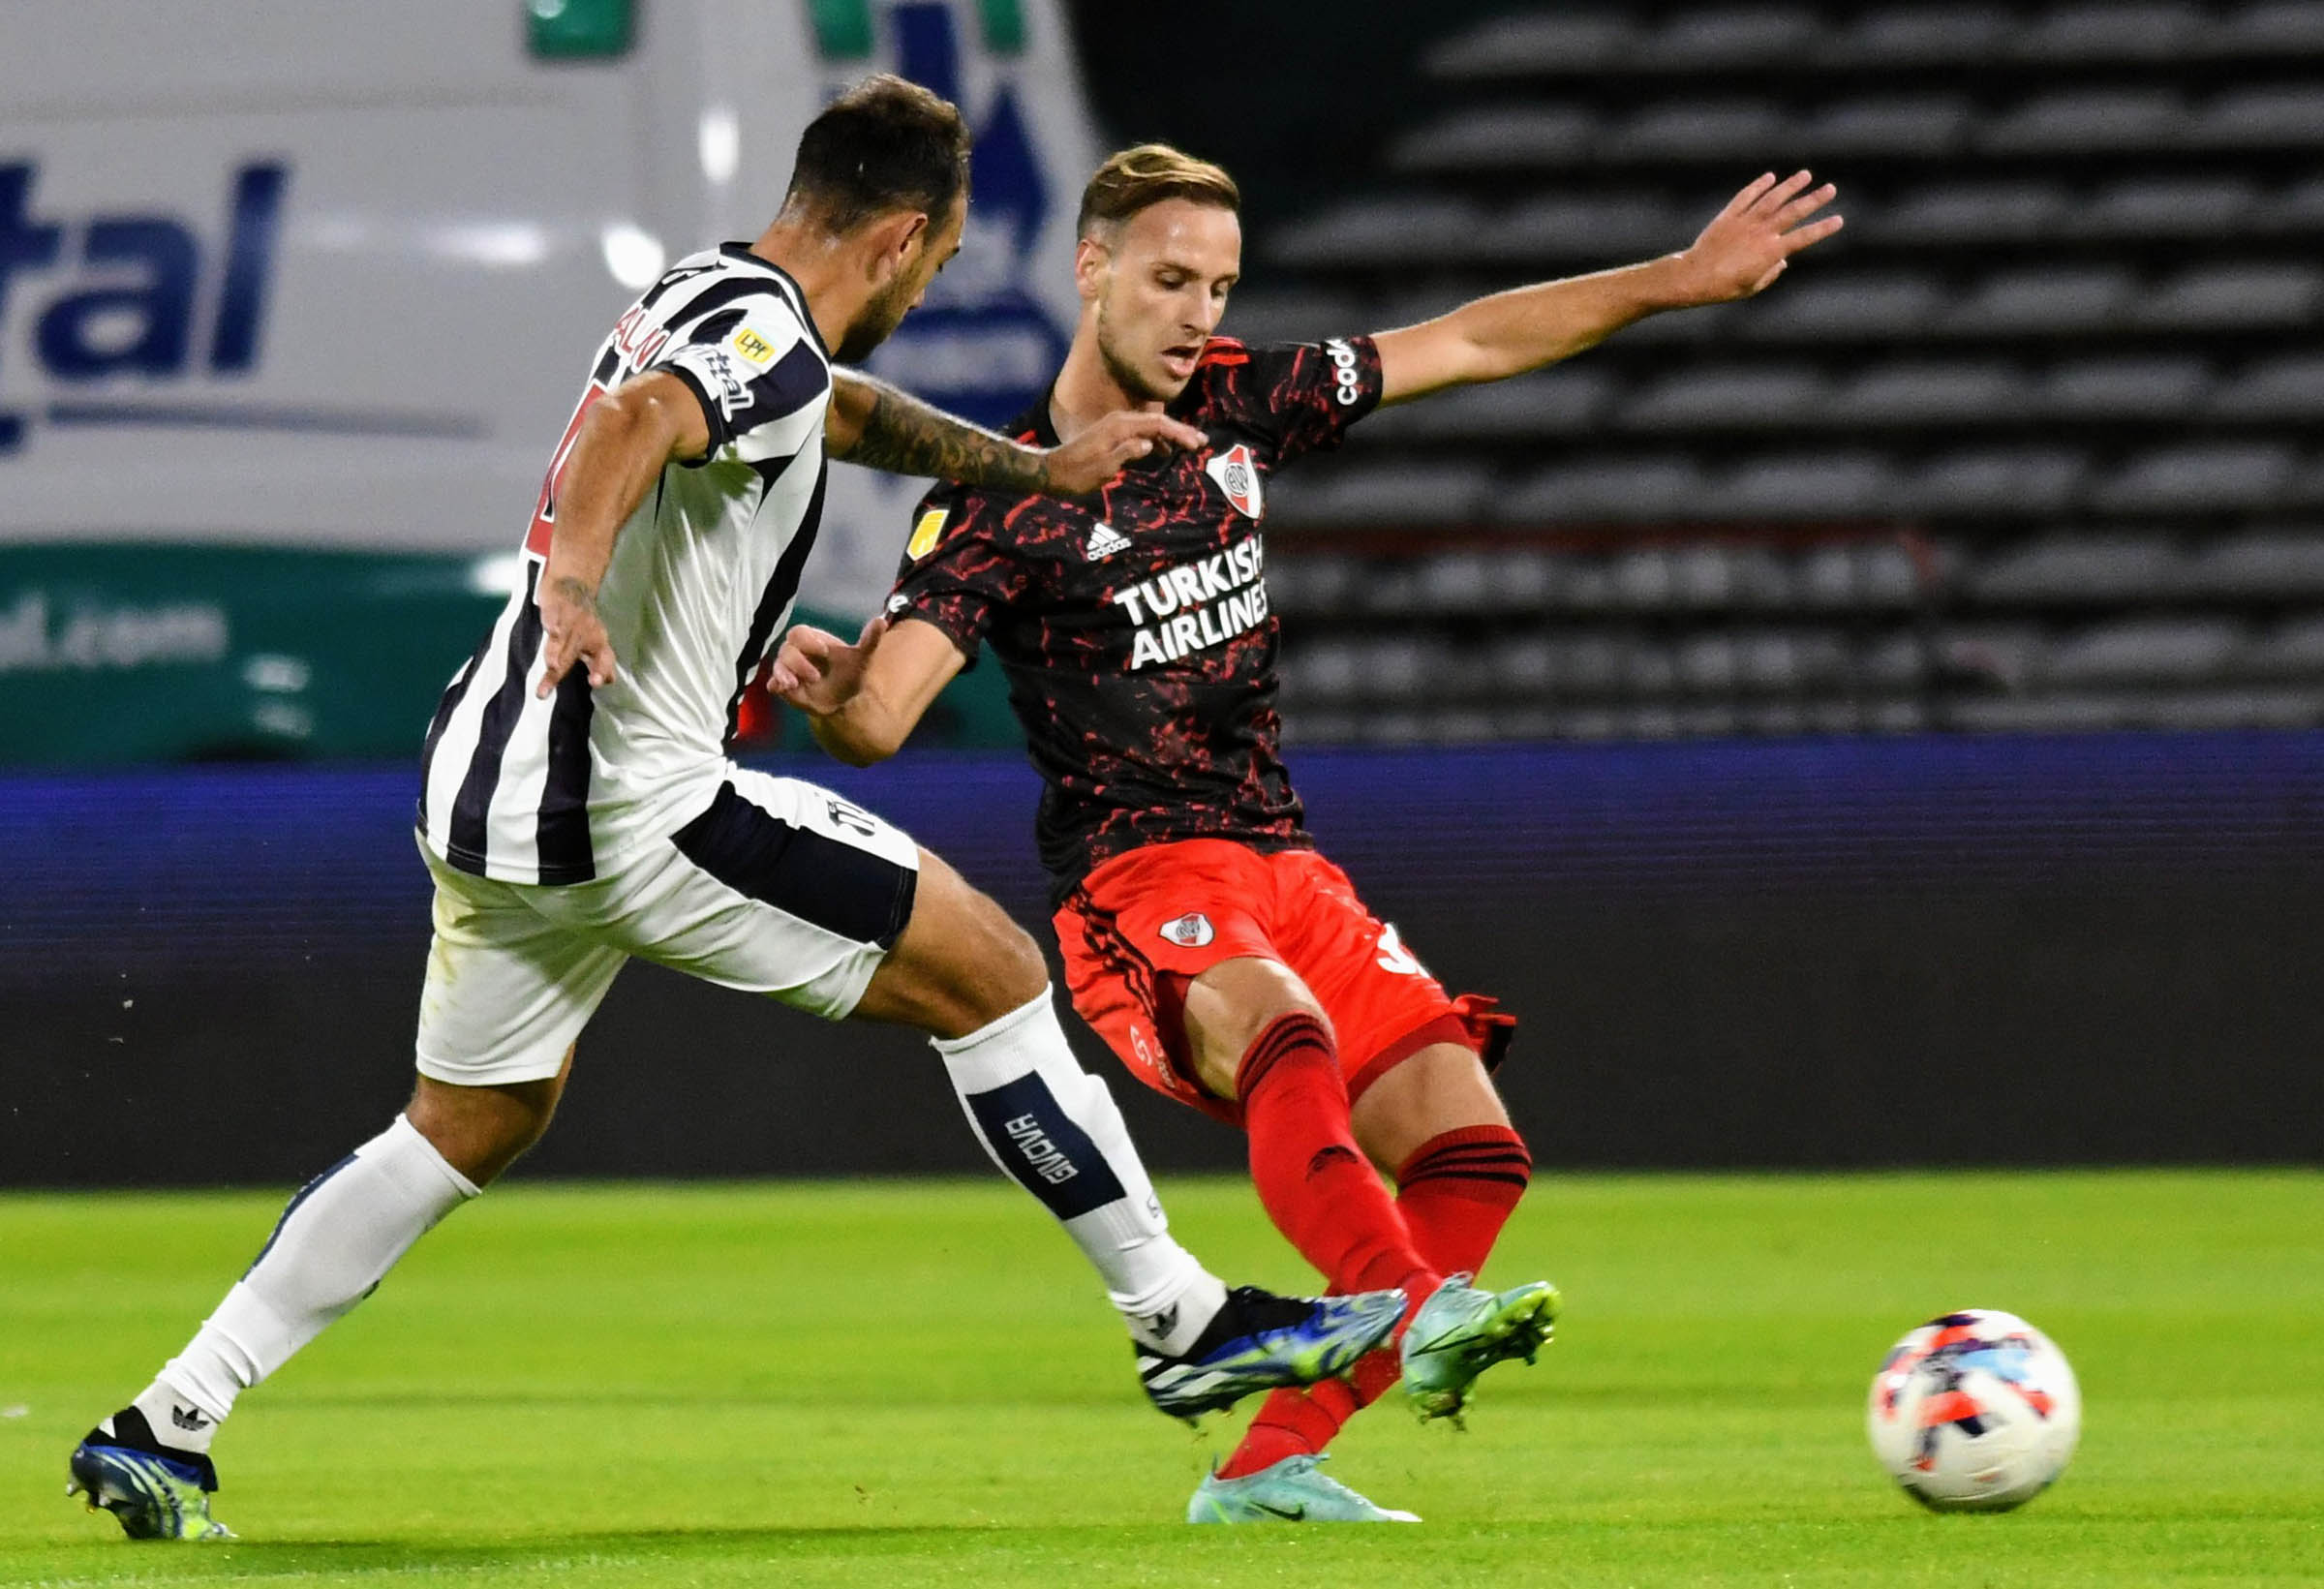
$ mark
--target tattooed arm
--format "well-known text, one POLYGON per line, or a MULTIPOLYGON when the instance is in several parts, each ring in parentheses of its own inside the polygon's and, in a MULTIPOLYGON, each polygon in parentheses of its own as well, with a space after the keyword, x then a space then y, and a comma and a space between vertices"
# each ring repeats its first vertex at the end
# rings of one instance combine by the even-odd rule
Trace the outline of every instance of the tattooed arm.
POLYGON ((842 368, 834 372, 834 391, 826 421, 826 450, 830 456, 901 474, 937 477, 997 492, 1086 495, 1110 482, 1127 463, 1164 445, 1199 447, 1208 443, 1204 433, 1159 413, 1124 412, 1108 416, 1055 449, 1032 448, 943 413, 884 382, 842 368))

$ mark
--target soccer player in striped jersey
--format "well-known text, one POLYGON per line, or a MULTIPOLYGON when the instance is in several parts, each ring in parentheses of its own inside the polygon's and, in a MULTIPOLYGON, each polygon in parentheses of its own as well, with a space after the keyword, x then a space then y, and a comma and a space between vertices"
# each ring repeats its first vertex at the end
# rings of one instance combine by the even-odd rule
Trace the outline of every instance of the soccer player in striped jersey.
POLYGON ((1191 1499, 1190 1521, 1408 1520, 1318 1472, 1315 1464, 1346 1420, 1401 1377, 1423 1418, 1457 1413, 1478 1371, 1546 1340, 1555 1294, 1542 1282, 1495 1294, 1468 1285, 1529 1182, 1530 1157, 1487 1077, 1509 1029, 1488 999, 1452 998, 1316 847, 1277 749, 1277 626, 1266 600, 1262 526, 1269 474, 1301 455, 1329 449, 1376 406, 1513 376, 1577 352, 1646 314, 1752 295, 1773 282, 1790 256, 1838 229, 1807 172, 1750 183, 1685 251, 1632 267, 1500 292, 1417 326, 1311 344, 1253 348, 1213 334, 1241 267, 1238 192, 1225 171, 1160 145, 1113 157, 1086 189, 1076 267, 1084 314, 1055 386, 1012 430, 1032 444, 1052 444, 1123 413, 1168 413, 1204 430, 1206 443, 1139 460, 1093 500, 942 485, 924 502, 888 613, 852 645, 804 626, 782 645, 772 678, 834 754, 861 764, 895 752, 942 684, 990 645, 1047 786, 1037 827, 1074 1006, 1144 1083, 1245 1130, 1252 1176, 1269 1215, 1336 1290, 1401 1286, 1416 1307, 1397 1351, 1368 1357, 1349 1380, 1271 1395, 1238 1447, 1191 1499))
POLYGON ((1191 1417, 1256 1390, 1310 1382, 1346 1370, 1391 1330, 1404 1303, 1394 1291, 1317 1301, 1226 1287, 1175 1240, 1111 1096, 1068 1051, 1037 947, 997 907, 897 829, 825 789, 735 766, 723 753, 743 691, 784 624, 818 526, 828 455, 908 474, 976 478, 1000 489, 1086 493, 1155 447, 1201 441, 1175 419, 1126 413, 1057 448, 1024 448, 831 366, 866 354, 893 330, 959 243, 965 210, 966 132, 952 105, 895 77, 875 76, 835 102, 806 131, 786 204, 762 237, 680 260, 618 321, 554 457, 525 541, 524 585, 446 690, 426 737, 417 837, 437 888, 416 1046, 418 1084, 406 1113, 294 1197, 250 1269, 140 1396, 99 1425, 71 1456, 72 1482, 138 1538, 213 1538, 211 1436, 241 1395, 360 1300, 424 1232, 498 1176, 548 1126, 581 1031, 623 964, 637 956, 826 1017, 902 1023, 931 1035, 976 1136, 995 1162, 1042 1202, 1097 1269, 1132 1335, 1145 1390, 1163 1412, 1191 1417))

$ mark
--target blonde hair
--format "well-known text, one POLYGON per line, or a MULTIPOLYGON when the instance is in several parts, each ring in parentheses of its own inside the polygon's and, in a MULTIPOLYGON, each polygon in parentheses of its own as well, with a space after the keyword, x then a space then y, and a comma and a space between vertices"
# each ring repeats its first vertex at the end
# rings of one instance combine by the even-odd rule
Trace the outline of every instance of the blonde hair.
POLYGON ((1113 229, 1153 204, 1177 198, 1239 212, 1239 191, 1225 169, 1162 143, 1146 143, 1116 152, 1100 167, 1085 189, 1077 224, 1077 236, 1087 237, 1113 229))

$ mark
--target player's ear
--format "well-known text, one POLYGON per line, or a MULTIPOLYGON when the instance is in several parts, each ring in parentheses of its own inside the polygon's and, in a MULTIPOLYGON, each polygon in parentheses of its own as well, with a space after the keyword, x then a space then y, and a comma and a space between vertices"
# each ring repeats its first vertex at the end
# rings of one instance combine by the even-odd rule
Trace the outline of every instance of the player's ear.
POLYGON ((1075 262, 1075 280, 1080 296, 1086 301, 1099 296, 1112 262, 1112 252, 1104 243, 1090 236, 1084 236, 1078 241, 1075 262))
POLYGON ((929 242, 932 234, 931 218, 923 211, 898 211, 871 223, 872 234, 868 263, 872 284, 883 287, 909 268, 929 242))

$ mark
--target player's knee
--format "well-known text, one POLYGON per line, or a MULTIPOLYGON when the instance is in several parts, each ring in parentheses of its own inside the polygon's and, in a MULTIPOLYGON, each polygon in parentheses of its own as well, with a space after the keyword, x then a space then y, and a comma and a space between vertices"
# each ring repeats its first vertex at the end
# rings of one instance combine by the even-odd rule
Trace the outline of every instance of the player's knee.
POLYGON ((971 991, 982 1024, 1018 1009, 1049 990, 1048 968, 1035 939, 991 901, 979 895, 978 900, 988 916, 983 928, 989 939, 983 971, 971 991))
POLYGON ((489 1183, 541 1138, 553 1118, 564 1078, 494 1086, 461 1086, 421 1076, 406 1112, 408 1119, 455 1171, 479 1186, 489 1183))

